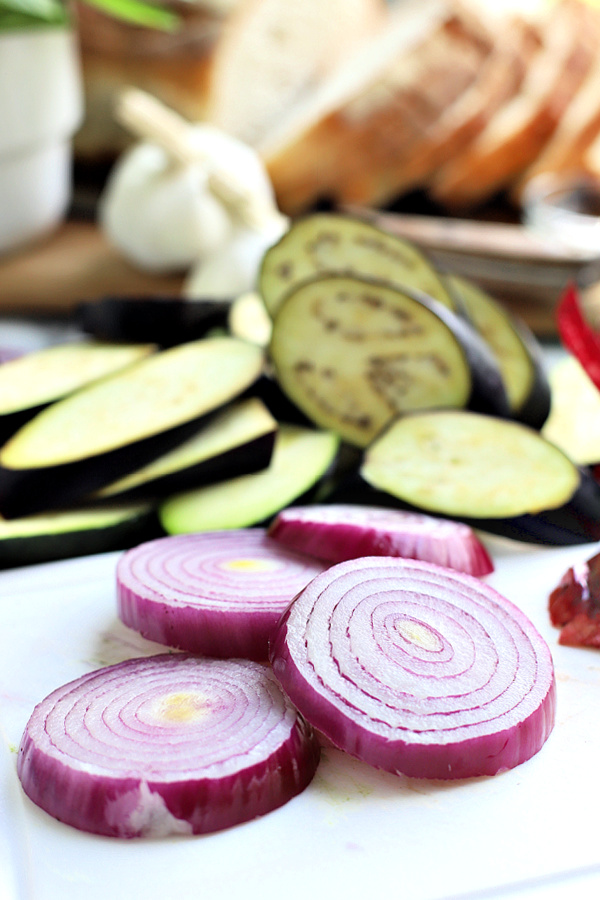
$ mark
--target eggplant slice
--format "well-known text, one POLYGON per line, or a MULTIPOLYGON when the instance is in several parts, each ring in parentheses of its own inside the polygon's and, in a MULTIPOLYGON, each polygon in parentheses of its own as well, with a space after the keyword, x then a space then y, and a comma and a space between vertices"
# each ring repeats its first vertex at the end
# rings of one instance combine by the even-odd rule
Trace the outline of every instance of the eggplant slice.
POLYGON ((94 495, 94 499, 114 499, 119 501, 137 499, 154 499, 202 485, 261 470, 268 466, 271 460, 278 424, 258 397, 232 404, 218 413, 192 437, 165 455, 103 488, 94 495))
POLYGON ((164 348, 191 341, 205 336, 215 328, 226 328, 231 305, 230 301, 212 300, 192 301, 176 296, 107 296, 80 304, 76 312, 78 322, 83 331, 101 340, 137 342, 153 342, 164 348))
POLYGON ((124 368, 148 356, 157 349, 153 344, 114 344, 91 341, 75 341, 31 352, 5 362, 0 368, 0 445, 30 419, 48 405, 72 393, 83 386, 124 368))
POLYGON ((116 505, 102 509, 90 508, 46 513, 9 521, 0 520, 0 568, 10 568, 129 548, 161 534, 161 530, 155 512, 150 505, 116 505))
POLYGON ((467 407, 499 415, 509 415, 509 407, 499 369, 486 342, 464 321, 435 300, 376 282, 349 276, 327 275, 305 282, 286 297, 275 320, 269 351, 279 384, 289 399, 319 427, 336 431, 348 443, 365 448, 386 425, 400 414, 418 409, 467 407))
POLYGON ((421 291, 451 309, 455 309, 455 303, 441 276, 421 251, 410 242, 361 219, 349 215, 322 212, 313 214, 297 220, 276 244, 265 253, 259 275, 259 291, 271 316, 275 317, 285 296, 301 282, 321 274, 332 273, 365 277, 382 281, 396 287, 421 291))
POLYGON ((282 509, 301 498, 307 498, 320 486, 334 468, 339 448, 339 440, 333 433, 290 425, 280 425, 270 466, 264 470, 177 495, 166 500, 159 508, 159 519, 165 531, 171 534, 238 528, 261 524, 269 520, 282 509))
POLYGON ((264 356, 259 348, 230 337, 203 339, 163 351, 77 392, 45 409, 15 434, 0 450, 0 513, 6 518, 15 518, 50 509, 67 506, 169 451, 193 434, 207 417, 243 393, 261 374, 264 356))
POLYGON ((351 496, 354 501, 397 505, 464 521, 474 527, 523 541, 561 545, 598 540, 600 536, 600 489, 588 472, 580 469, 559 449, 530 427, 520 423, 465 411, 418 412, 395 421, 367 450, 359 472, 366 489, 351 496))
POLYGON ((446 279, 449 288, 458 299, 458 305, 464 307, 467 318, 488 344, 498 363, 505 387, 511 411, 512 417, 538 429, 542 427, 550 412, 550 387, 543 361, 541 348, 532 332, 489 294, 467 279, 450 274, 446 279))

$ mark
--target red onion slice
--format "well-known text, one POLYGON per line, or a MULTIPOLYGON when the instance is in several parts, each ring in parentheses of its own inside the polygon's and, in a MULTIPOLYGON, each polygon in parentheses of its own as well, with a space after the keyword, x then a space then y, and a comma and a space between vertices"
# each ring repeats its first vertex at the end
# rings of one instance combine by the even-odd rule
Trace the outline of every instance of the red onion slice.
POLYGON ((117 568, 117 606, 120 619, 148 639, 187 651, 214 657, 241 657, 258 660, 267 660, 269 640, 282 614, 296 594, 326 566, 316 560, 284 548, 267 536, 264 529, 240 529, 236 530, 176 535, 150 541, 128 551, 120 559, 117 568))
POLYGON ((550 650, 525 614, 479 579, 420 561, 370 557, 338 564, 315 578, 290 606, 278 629, 271 655, 274 671, 291 700, 308 720, 338 747, 377 767, 413 777, 451 779, 491 775, 527 760, 541 748, 553 727, 555 710, 555 681, 550 650))
POLYGON ((269 528, 269 535, 287 547, 333 563, 365 556, 395 556, 424 560, 477 576, 489 575, 494 569, 493 563, 486 549, 470 527, 465 524, 408 511, 347 504, 331 504, 289 508, 279 513, 269 528))
POLYGON ((55 818, 79 829, 98 834, 126 838, 209 833, 264 815, 299 794, 311 781, 318 762, 318 747, 312 731, 287 701, 269 668, 255 662, 210 660, 179 654, 131 659, 88 674, 54 691, 34 709, 23 736, 18 757, 18 773, 24 790, 31 800, 55 818))

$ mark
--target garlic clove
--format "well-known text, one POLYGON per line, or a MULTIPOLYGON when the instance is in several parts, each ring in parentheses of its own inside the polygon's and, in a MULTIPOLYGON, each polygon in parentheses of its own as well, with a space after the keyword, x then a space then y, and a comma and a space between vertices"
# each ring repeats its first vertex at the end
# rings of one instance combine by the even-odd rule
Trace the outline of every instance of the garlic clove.
POLYGON ((183 295, 191 299, 231 299, 255 289, 262 259, 267 249, 275 243, 289 227, 289 220, 284 216, 277 214, 268 219, 260 228, 252 228, 243 225, 239 225, 232 237, 211 255, 198 261, 191 270, 183 286, 183 295))

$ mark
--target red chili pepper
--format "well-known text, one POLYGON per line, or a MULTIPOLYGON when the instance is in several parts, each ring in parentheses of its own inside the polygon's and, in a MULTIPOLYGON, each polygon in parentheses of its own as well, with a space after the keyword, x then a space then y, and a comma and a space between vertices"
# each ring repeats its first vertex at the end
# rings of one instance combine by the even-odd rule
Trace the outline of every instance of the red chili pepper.
POLYGON ((587 374, 596 387, 600 390, 600 333, 594 330, 584 317, 581 307, 579 291, 574 284, 569 284, 563 294, 558 305, 556 314, 559 335, 564 346, 576 357, 587 374))

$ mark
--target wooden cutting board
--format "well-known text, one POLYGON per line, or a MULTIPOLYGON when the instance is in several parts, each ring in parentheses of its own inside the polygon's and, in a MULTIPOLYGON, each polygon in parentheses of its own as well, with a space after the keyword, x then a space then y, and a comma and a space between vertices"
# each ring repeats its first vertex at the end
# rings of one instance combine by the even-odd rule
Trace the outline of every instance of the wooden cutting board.
POLYGON ((92 222, 66 222, 58 230, 25 249, 0 258, 0 314, 62 316, 72 312, 80 302, 108 295, 176 295, 180 293, 183 279, 177 276, 156 276, 140 272, 126 261, 107 241, 92 222))

